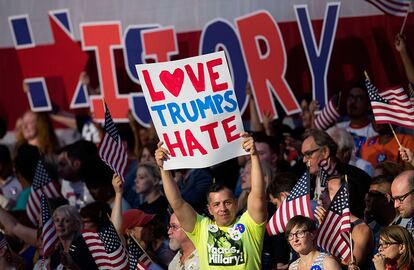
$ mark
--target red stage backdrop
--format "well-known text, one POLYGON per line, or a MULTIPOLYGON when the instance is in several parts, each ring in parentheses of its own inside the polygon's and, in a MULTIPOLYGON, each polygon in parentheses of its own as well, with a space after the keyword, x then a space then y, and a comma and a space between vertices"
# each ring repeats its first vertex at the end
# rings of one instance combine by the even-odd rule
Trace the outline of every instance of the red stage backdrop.
MULTIPOLYGON (((247 104, 245 93, 246 82, 251 82, 254 97, 260 112, 270 111, 275 118, 285 114, 293 114, 300 111, 299 101, 306 94, 310 94, 323 105, 332 94, 342 90, 346 92, 351 82, 362 77, 365 69, 379 88, 407 83, 398 53, 394 48, 394 38, 403 23, 406 6, 401 6, 402 11, 395 14, 386 14, 384 6, 380 9, 367 1, 353 0, 332 2, 319 0, 271 1, 264 0, 246 1, 192 1, 188 0, 166 1, 106 1, 90 0, 43 3, 32 0, 3 1, 0 11, 2 37, 0 41, 0 116, 7 119, 9 129, 14 128, 15 120, 30 108, 37 111, 50 110, 53 105, 78 113, 91 110, 98 121, 102 121, 104 113, 101 100, 103 96, 115 121, 127 122, 127 112, 131 109, 138 121, 145 126, 149 123, 150 119, 135 69, 136 64, 174 60, 221 50, 225 50, 239 106, 243 114, 247 104), (92 88, 100 87, 100 95, 89 95, 79 78, 83 70, 90 75, 92 88), (28 84, 28 93, 23 92, 23 82, 28 84)), ((414 42, 414 20, 409 15, 405 29, 409 49, 414 42)))

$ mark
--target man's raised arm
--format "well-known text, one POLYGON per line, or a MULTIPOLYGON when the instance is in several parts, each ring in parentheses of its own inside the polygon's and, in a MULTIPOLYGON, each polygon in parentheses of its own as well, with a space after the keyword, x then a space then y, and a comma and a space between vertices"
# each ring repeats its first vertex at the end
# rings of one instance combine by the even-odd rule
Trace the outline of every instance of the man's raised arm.
POLYGON ((164 143, 160 142, 158 144, 158 148, 155 153, 155 157, 157 164, 160 169, 163 186, 165 194, 169 203, 181 224, 181 226, 184 230, 188 232, 192 232, 194 228, 196 222, 197 214, 193 208, 183 199, 177 185, 170 172, 163 169, 163 164, 165 160, 169 159, 170 154, 168 150, 160 146, 164 143))
POLYGON ((241 136, 245 139, 242 145, 244 150, 250 152, 251 158, 252 169, 251 170, 251 191, 249 194, 247 204, 247 210, 249 214, 255 222, 259 224, 265 222, 267 217, 266 202, 265 183, 263 175, 260 161, 259 156, 257 152, 255 147, 253 138, 247 133, 242 133, 241 136))

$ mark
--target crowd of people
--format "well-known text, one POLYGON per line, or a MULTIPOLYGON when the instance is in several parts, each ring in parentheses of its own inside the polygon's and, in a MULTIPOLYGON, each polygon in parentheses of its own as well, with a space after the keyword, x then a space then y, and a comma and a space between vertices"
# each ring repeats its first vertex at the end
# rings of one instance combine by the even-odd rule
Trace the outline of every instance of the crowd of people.
MULTIPOLYGON (((164 161, 170 158, 170 153, 159 140, 153 127, 145 130, 130 116, 130 123, 117 125, 122 142, 126 149, 128 162, 124 177, 117 176, 100 158, 97 146, 105 131, 88 116, 68 116, 58 112, 26 112, 16 123, 16 143, 12 148, 0 144, 0 269, 104 269, 88 245, 88 233, 111 227, 116 231, 112 246, 125 248, 127 260, 118 264, 121 269, 172 269, 410 269, 414 268, 414 131, 375 122, 365 84, 358 80, 342 94, 343 106, 335 99, 337 108, 344 107, 344 112, 336 123, 330 123, 326 130, 318 129, 318 102, 305 98, 301 101, 302 113, 273 120, 265 114, 261 124, 255 103, 250 101, 250 117, 245 126, 248 131, 240 134, 245 155, 208 168, 171 170, 163 170, 164 161), (348 185, 352 256, 347 259, 338 257, 317 245, 316 240, 319 227, 324 221, 328 209, 344 182, 348 185), (310 174, 310 202, 314 218, 297 215, 288 221, 283 233, 273 236, 266 233, 267 222, 291 193, 304 171, 310 174), (42 217, 29 218, 28 212, 32 213, 31 194, 36 188, 35 180, 39 171, 39 161, 43 164, 48 176, 59 188, 59 196, 48 196, 48 203, 57 237, 49 252, 45 252, 45 236, 42 229, 42 217), (71 143, 66 145, 55 135, 53 120, 77 130, 79 136, 71 143), (331 170, 326 182, 321 176, 321 164, 328 164, 331 170)), ((407 52, 403 36, 397 35, 395 46, 401 55, 408 79, 414 84, 414 66, 407 52)), ((251 89, 247 85, 247 94, 252 100, 251 89)))

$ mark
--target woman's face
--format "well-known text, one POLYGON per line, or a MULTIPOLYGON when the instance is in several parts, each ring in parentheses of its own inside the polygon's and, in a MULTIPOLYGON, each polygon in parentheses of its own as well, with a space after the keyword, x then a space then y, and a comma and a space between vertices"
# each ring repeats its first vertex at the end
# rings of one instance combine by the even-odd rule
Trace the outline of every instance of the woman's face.
POLYGON ((54 213, 54 215, 53 219, 57 234, 58 237, 62 239, 70 239, 77 230, 76 226, 75 221, 66 216, 63 212, 59 211, 58 211, 54 213))
POLYGON ((81 217, 82 226, 84 230, 97 230, 97 225, 89 218, 87 218, 81 217))
POLYGON ((147 147, 145 147, 142 152, 140 162, 155 162, 155 160, 154 153, 151 153, 147 147))
POLYGON ((29 141, 30 140, 34 139, 38 135, 37 132, 36 121, 37 123, 37 117, 34 113, 29 111, 24 114, 22 121, 22 132, 24 139, 29 141))
POLYGON ((137 175, 135 181, 135 189, 137 193, 146 194, 150 193, 156 185, 156 180, 154 176, 149 172, 147 168, 143 167, 139 167, 137 171, 137 175))
POLYGON ((382 255, 388 260, 398 260, 400 256, 401 256, 403 252, 402 245, 391 239, 388 241, 382 238, 380 238, 378 252, 382 255))
POLYGON ((291 231, 288 237, 288 239, 289 243, 294 250, 296 252, 300 254, 306 254, 309 252, 314 249, 314 244, 313 242, 314 238, 314 234, 309 232, 304 226, 295 226, 291 231))
POLYGON ((242 190, 246 190, 250 191, 251 187, 251 162, 247 162, 245 166, 241 176, 241 186, 242 190))

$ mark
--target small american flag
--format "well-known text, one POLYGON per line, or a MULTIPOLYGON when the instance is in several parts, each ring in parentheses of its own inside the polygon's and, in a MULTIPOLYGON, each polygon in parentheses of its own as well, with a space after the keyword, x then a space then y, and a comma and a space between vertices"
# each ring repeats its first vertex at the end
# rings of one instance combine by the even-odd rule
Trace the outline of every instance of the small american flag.
POLYGON ((398 16, 402 17, 406 16, 406 14, 410 9, 410 7, 412 0, 365 0, 370 3, 382 11, 386 14, 394 16, 398 16))
POLYGON ((26 212, 29 218, 34 225, 38 226, 38 219, 40 214, 41 208, 41 195, 45 194, 47 198, 56 198, 61 197, 60 191, 60 187, 57 181, 53 181, 46 170, 43 161, 40 159, 37 164, 33 181, 26 208, 26 212))
POLYGON ((369 96, 376 123, 382 124, 387 123, 393 124, 410 128, 414 128, 414 107, 411 102, 407 94, 403 88, 392 89, 388 90, 378 93, 377 88, 373 85, 369 79, 366 79, 366 84, 368 91, 369 96))
POLYGON ((147 270, 150 266, 152 263, 150 258, 149 257, 133 239, 129 238, 128 241, 129 266, 129 270, 147 270))
POLYGON ((42 241, 42 255, 45 257, 49 256, 54 250, 56 245, 59 241, 57 237, 56 230, 50 212, 49 207, 46 196, 43 193, 41 196, 41 208, 42 224, 43 224, 41 237, 42 241))
POLYGON ((328 209, 324 220, 320 226, 317 235, 317 245, 335 256, 345 260, 350 259, 350 243, 349 239, 351 228, 348 194, 348 186, 345 181, 337 192, 328 209))
POLYGON ((124 176, 123 176, 127 163, 127 155, 124 147, 121 142, 120 136, 111 116, 108 108, 105 102, 105 113, 104 136, 99 146, 99 154, 101 158, 124 182, 124 176))
POLYGON ((408 85, 408 89, 410 100, 411 103, 414 108, 414 93, 413 84, 409 83, 408 85))
POLYGON ((333 177, 338 175, 338 173, 336 169, 336 163, 329 160, 323 159, 319 164, 319 170, 318 175, 322 187, 326 187, 326 185, 327 181, 333 177))
POLYGON ((313 219, 313 214, 310 202, 310 178, 309 173, 307 170, 301 177, 296 184, 289 195, 286 200, 283 201, 281 205, 277 210, 275 214, 271 217, 267 225, 267 231, 269 235, 275 235, 281 233, 283 233, 288 222, 291 218, 298 215, 302 215, 313 219))
POLYGON ((3 249, 6 245, 7 247, 8 243, 6 239, 4 234, 0 232, 0 249, 3 249))
POLYGON ((328 129, 331 126, 336 123, 340 115, 339 111, 335 104, 334 99, 331 99, 326 106, 322 109, 321 113, 317 116, 314 122, 317 129, 324 130, 328 129))
POLYGON ((96 264, 100 270, 113 269, 120 269, 124 270, 128 269, 128 256, 126 251, 112 224, 110 221, 107 225, 99 227, 97 231, 82 230, 82 235, 89 250, 91 254, 94 259, 96 264))

